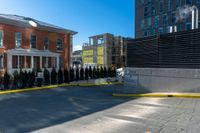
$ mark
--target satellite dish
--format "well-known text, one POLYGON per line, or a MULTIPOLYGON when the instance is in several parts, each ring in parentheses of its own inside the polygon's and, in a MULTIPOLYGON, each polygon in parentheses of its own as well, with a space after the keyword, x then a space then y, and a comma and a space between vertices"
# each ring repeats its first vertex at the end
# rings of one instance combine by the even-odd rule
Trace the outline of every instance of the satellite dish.
POLYGON ((29 24, 34 27, 37 27, 37 23, 32 20, 29 20, 29 24))

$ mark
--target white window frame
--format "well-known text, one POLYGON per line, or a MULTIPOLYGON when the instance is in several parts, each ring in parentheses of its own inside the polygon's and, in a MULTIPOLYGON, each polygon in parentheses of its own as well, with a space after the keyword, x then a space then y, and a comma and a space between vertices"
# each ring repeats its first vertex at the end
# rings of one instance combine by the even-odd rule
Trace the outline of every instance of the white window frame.
POLYGON ((57 51, 64 51, 64 42, 62 38, 57 38, 56 41, 56 47, 57 51), (57 45, 58 46, 57 44, 59 39, 60 40, 62 41, 62 47, 63 45, 62 50, 58 49, 57 45))
POLYGON ((35 34, 31 34, 30 37, 30 48, 33 49, 37 49, 37 40, 37 36, 35 34), (35 46, 36 46, 35 48, 32 47, 31 42, 31 37, 34 36, 36 37, 36 41, 35 44, 36 42, 35 46))
POLYGON ((44 50, 48 50, 49 48, 49 39, 46 35, 46 37, 44 37, 44 50), (45 46, 46 44, 45 45, 46 42, 46 38, 47 40, 47 47, 45 46))
POLYGON ((15 32, 15 47, 17 48, 21 48, 22 44, 22 33, 20 32, 15 32), (20 33, 21 34, 21 38, 20 39, 16 37, 19 37, 16 35, 20 33), (19 46, 16 44, 19 44, 18 41, 21 41, 19 46))
POLYGON ((0 40, 0 47, 3 47, 4 38, 4 34, 3 30, 0 30, 0 31, 2 34, 2 38, 0 40))
POLYGON ((0 55, 0 69, 3 69, 4 67, 4 56, 2 55, 0 55))

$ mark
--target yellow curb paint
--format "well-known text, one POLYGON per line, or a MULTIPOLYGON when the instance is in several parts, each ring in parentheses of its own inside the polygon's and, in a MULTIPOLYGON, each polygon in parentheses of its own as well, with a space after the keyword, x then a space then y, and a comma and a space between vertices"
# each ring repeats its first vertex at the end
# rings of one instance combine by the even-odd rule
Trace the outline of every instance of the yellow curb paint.
POLYGON ((185 98, 200 98, 200 93, 173 93, 175 94, 171 93, 159 93, 153 94, 155 93, 141 94, 117 94, 113 93, 112 95, 118 97, 170 97, 185 98))
MULTIPOLYGON (((81 83, 83 84, 80 84, 76 83, 78 84, 72 83, 74 84, 67 84, 53 85, 38 87, 32 88, 18 89, 14 90, 0 91, 0 96, 2 94, 17 93, 29 91, 39 90, 48 89, 56 89, 58 87, 73 86, 97 86, 98 84, 98 86, 102 85, 106 85, 109 83, 95 84, 85 84, 81 83)), ((119 83, 111 83, 114 84, 121 84, 119 83)))
POLYGON ((4 94, 13 93, 23 92, 30 91, 38 90, 47 89, 53 89, 57 87, 57 85, 53 85, 51 86, 46 86, 40 87, 30 88, 20 89, 14 90, 0 91, 0 94, 4 94))

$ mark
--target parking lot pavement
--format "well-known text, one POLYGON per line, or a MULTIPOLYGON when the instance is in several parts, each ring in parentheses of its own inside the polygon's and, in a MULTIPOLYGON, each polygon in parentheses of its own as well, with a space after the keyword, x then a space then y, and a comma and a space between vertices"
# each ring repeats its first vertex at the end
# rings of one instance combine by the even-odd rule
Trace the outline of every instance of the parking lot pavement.
POLYGON ((199 118, 200 110, 200 100, 198 99, 169 98, 140 98, 138 99, 134 99, 107 109, 91 114, 57 125, 38 130, 34 132, 43 133, 47 132, 50 133, 58 132, 75 133, 123 133, 144 133, 148 132, 155 133, 177 133, 181 132, 186 133, 196 133, 200 131, 200 116, 199 118))
POLYGON ((25 132, 48 133, 102 133, 144 133, 148 132, 155 133, 161 132, 162 133, 190 132, 195 133, 200 131, 200 99, 168 98, 141 98, 133 99, 113 97, 111 95, 117 86, 113 85, 107 86, 85 87, 62 87, 57 89, 36 91, 24 93, 9 94, 0 96, 0 131, 3 133, 12 132, 17 132, 21 133, 25 132))
POLYGON ((114 86, 110 85, 105 86, 85 87, 62 87, 55 89, 49 89, 45 90, 33 91, 21 93, 15 93, 3 95, 0 95, 0 132, 5 133, 11 133, 15 132, 19 133, 35 131, 47 127, 49 127, 73 120, 97 112, 107 109, 127 101, 127 99, 117 98, 113 98, 111 94, 112 94, 114 86))

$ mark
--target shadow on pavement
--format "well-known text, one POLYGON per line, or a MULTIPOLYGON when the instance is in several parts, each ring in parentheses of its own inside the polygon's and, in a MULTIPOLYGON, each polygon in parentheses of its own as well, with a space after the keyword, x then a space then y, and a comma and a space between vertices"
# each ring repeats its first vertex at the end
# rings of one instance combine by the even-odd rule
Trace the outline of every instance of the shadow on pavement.
POLYGON ((0 95, 0 132, 4 133, 19 132, 18 133, 35 131, 43 128, 48 127, 59 124, 91 114, 97 112, 107 109, 125 102, 129 101, 130 99, 112 97, 111 95, 116 87, 120 87, 120 85, 109 85, 107 86, 85 87, 60 87, 59 89, 55 89, 35 91, 23 93, 8 94, 6 95, 0 95))

